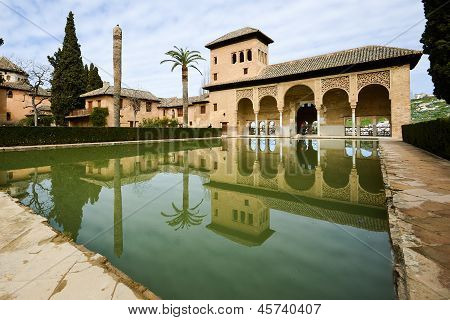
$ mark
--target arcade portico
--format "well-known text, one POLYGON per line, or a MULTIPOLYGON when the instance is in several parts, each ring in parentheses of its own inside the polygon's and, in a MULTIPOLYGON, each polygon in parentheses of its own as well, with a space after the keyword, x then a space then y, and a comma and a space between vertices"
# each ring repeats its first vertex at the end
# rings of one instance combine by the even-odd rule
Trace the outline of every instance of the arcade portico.
POLYGON ((382 46, 368 46, 321 55, 273 65, 268 64, 270 38, 257 29, 244 28, 225 35, 206 45, 211 51, 211 82, 204 88, 210 91, 209 102, 220 112, 211 112, 211 123, 215 126, 221 125, 230 136, 273 135, 289 137, 299 134, 316 134, 320 136, 391 136, 395 138, 401 138, 401 125, 410 123, 410 69, 414 68, 421 56, 420 51, 382 46))

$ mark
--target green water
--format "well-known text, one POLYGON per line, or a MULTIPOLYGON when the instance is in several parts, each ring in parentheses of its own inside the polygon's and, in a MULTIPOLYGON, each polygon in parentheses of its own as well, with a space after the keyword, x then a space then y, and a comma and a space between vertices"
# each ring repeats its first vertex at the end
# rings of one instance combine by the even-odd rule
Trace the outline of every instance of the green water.
POLYGON ((107 257, 115 266, 165 299, 394 299, 393 270, 382 180, 376 142, 369 141, 261 139, 229 139, 186 143, 164 143, 147 145, 0 153, 0 187, 40 214, 48 218, 51 225, 90 249, 107 257))

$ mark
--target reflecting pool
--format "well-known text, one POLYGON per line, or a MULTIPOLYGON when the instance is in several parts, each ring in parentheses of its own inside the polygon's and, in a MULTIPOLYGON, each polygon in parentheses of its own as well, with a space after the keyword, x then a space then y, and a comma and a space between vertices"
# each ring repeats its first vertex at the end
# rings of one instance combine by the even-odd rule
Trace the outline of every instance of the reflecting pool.
POLYGON ((107 257, 114 265, 164 299, 394 299, 393 267, 377 141, 335 140, 246 139, 230 139, 225 140, 161 143, 142 145, 0 153, 0 188, 48 219, 52 226, 86 247, 107 257))

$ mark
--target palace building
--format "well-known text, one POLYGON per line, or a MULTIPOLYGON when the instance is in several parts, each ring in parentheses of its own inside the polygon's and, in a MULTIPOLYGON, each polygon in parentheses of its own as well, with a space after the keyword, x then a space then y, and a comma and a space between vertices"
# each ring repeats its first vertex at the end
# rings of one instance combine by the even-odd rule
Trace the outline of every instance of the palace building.
MULTIPOLYGON (((26 117, 30 117, 34 115, 32 108, 31 98, 31 87, 27 80, 28 80, 28 74, 18 66, 5 57, 0 56, 0 77, 4 80, 0 84, 0 125, 10 125, 15 124, 26 117)), ((36 98, 39 100, 44 99, 38 107, 39 115, 50 115, 50 93, 46 90, 40 87, 36 98)))
MULTIPOLYGON (((300 134, 327 136, 390 136, 401 139, 401 126, 410 122, 410 70, 416 66, 422 55, 421 51, 383 46, 367 46, 270 65, 269 45, 274 41, 258 29, 246 27, 229 33, 207 44, 206 48, 210 49, 210 82, 204 88, 209 94, 189 98, 189 127, 221 127, 226 136, 277 136, 290 137, 300 134)), ((150 92, 122 89, 121 126, 135 126, 145 118, 164 117, 176 119, 181 123, 183 114, 182 100, 178 98, 158 98, 150 92), (130 96, 142 96, 142 106, 136 114, 131 109, 130 96)), ((68 118, 70 125, 89 124, 88 117, 93 106, 106 106, 110 108, 108 125, 112 125, 113 87, 106 83, 103 88, 84 94, 86 101, 85 110, 75 110, 68 118)))
POLYGON ((312 133, 323 136, 364 135, 401 137, 401 125, 410 123, 410 70, 416 66, 422 54, 420 51, 382 46, 368 46, 315 56, 277 64, 269 64, 269 45, 274 41, 259 30, 252 28, 244 28, 229 33, 207 44, 210 54, 211 83, 203 87, 210 92, 210 104, 216 104, 218 112, 211 112, 211 123, 215 126, 221 125, 231 135, 270 135, 293 136, 299 133, 312 133))

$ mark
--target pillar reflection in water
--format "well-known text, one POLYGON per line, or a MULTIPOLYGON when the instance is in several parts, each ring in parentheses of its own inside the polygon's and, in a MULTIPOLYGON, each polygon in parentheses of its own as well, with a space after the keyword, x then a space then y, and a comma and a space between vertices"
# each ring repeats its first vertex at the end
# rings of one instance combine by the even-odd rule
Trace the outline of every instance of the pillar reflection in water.
POLYGON ((114 159, 114 180, 113 184, 114 190, 114 252, 117 257, 121 256, 123 252, 123 236, 122 213, 122 202, 121 179, 121 168, 120 159, 114 159))

